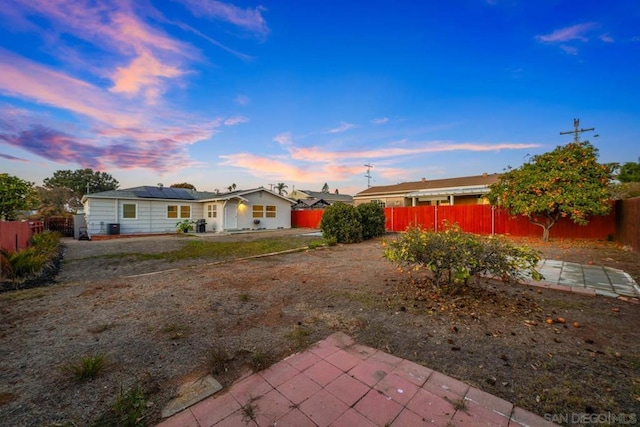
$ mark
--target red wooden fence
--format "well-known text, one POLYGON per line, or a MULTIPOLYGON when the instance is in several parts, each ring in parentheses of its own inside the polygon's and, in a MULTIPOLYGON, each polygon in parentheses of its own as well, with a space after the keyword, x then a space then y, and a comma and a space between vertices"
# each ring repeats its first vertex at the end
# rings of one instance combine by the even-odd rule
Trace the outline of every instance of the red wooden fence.
POLYGON ((291 211, 291 219, 292 227, 307 228, 319 228, 319 226, 324 210, 300 210, 296 211, 291 211))
MULTIPOLYGON (((455 205, 453 206, 430 206, 385 208, 386 223, 386 231, 404 231, 409 225, 420 225, 426 229, 441 230, 446 222, 459 224, 464 231, 479 234, 504 234, 518 236, 542 236, 542 229, 538 226, 531 224, 526 217, 512 217, 502 210, 494 208, 489 205, 455 205)), ((580 226, 575 224, 567 218, 562 218, 550 229, 550 238, 573 238, 604 239, 611 238, 616 235, 615 208, 609 215, 590 218, 588 226, 580 226)), ((318 228, 323 211, 319 210, 292 211, 292 227, 318 228)))
POLYGON ((35 233, 43 232, 43 225, 41 221, 0 221, 0 248, 11 251, 16 251, 28 247, 31 238, 35 233))

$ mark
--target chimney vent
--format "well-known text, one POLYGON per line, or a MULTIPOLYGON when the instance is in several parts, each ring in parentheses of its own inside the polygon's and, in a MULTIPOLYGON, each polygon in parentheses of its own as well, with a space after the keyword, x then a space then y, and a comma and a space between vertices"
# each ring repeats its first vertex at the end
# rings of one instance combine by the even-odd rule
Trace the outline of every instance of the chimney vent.
POLYGON ((158 183, 157 186, 158 189, 161 190, 163 189, 163 185, 162 183, 158 183))
POLYGON ((486 172, 485 172, 481 175, 486 178, 487 176, 488 178, 488 173, 486 172))
POLYGON ((424 177, 422 177, 421 180, 421 182, 425 183, 426 182, 426 178, 424 177))

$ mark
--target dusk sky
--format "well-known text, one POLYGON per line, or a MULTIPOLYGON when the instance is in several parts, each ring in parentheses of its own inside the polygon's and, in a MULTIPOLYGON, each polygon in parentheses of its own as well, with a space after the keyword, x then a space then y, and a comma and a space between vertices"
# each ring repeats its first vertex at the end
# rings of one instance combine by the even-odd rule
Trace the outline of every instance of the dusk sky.
POLYGON ((573 118, 580 118, 580 127, 597 129, 580 135, 600 149, 600 162, 637 161, 640 154, 640 2, 636 0, 521 0, 327 1, 103 0, 2 0, 0 10, 0 171, 40 184, 56 170, 90 168, 110 173, 122 187, 190 182, 200 190, 225 189, 233 183, 241 190, 283 182, 291 189, 320 190, 325 182, 342 193, 354 194, 367 188, 366 164, 371 164, 372 185, 500 172, 507 166, 518 167, 531 155, 542 153, 573 140, 559 131, 573 131, 573 118))

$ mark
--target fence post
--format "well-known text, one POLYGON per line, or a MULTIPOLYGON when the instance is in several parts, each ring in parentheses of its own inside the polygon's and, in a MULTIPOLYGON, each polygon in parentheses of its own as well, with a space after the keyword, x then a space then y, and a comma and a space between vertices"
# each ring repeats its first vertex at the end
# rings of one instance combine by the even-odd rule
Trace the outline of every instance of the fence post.
POLYGON ((492 205, 491 208, 491 235, 494 236, 495 234, 495 206, 492 205))
POLYGON ((435 206, 434 213, 435 211, 434 218, 434 223, 435 221, 434 228, 435 232, 438 232, 438 206, 437 201, 435 206))

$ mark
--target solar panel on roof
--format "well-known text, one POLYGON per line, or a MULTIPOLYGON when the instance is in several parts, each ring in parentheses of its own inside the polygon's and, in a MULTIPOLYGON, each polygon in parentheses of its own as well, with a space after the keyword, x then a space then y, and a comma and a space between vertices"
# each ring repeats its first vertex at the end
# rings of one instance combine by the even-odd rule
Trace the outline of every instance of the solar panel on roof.
POLYGON ((145 187, 145 190, 137 190, 133 192, 137 197, 144 198, 172 199, 189 200, 194 200, 194 196, 185 189, 167 188, 160 189, 155 187, 145 187))

